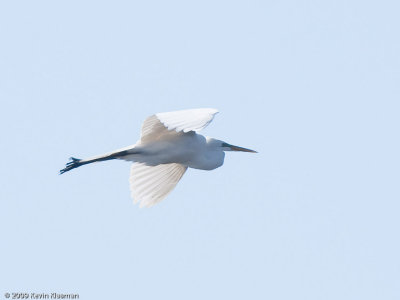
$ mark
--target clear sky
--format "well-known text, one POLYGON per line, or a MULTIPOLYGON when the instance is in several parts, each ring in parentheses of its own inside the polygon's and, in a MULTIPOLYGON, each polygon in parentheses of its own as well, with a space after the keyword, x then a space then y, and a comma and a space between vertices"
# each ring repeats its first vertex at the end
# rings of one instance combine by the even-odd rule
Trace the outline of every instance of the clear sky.
POLYGON ((398 1, 287 1, 2 1, 0 5, 0 121, 1 145, 0 233, 1 243, 0 276, 0 299, 7 292, 37 292, 80 293, 80 299, 361 299, 400 299, 400 203, 399 115, 400 109, 400 5, 398 1), (157 112, 200 107, 215 107, 221 111, 203 133, 227 142, 257 150, 259 154, 227 153, 224 166, 212 172, 189 170, 173 192, 157 206, 147 209, 133 205, 128 184, 130 163, 114 161, 85 166, 59 177, 58 172, 71 156, 85 158, 135 143, 139 137, 142 120, 157 112))

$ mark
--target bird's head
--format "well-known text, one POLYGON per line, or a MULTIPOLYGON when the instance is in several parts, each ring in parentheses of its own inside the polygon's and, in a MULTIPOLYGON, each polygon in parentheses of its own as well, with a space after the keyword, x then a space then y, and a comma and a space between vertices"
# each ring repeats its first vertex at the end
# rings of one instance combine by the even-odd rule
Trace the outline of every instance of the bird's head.
POLYGON ((224 151, 237 151, 254 153, 258 153, 257 151, 246 148, 241 147, 229 144, 223 141, 212 138, 207 138, 207 143, 210 147, 224 151))

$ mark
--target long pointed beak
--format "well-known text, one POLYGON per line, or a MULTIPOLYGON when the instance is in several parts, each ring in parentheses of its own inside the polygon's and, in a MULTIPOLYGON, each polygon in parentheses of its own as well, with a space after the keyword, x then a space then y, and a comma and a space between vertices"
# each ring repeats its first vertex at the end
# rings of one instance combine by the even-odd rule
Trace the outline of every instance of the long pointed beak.
POLYGON ((248 152, 253 153, 258 153, 257 151, 241 147, 232 145, 229 145, 231 150, 234 151, 248 152))

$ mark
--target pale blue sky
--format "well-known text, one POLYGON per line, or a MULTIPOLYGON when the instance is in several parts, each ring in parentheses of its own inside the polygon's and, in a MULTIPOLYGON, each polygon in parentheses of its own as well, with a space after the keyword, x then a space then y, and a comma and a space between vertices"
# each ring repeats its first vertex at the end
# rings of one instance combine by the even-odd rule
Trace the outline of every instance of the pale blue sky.
POLYGON ((6 292, 53 292, 80 293, 80 299, 350 299, 400 299, 399 187, 400 173, 399 113, 400 85, 400 6, 398 1, 288 1, 2 1, 0 5, 0 125, 2 145, 0 238, 2 242, 0 274, 0 298, 6 292), (86 166, 61 176, 57 174, 71 156, 84 157, 105 152, 134 143, 139 138, 141 122, 152 113, 197 107, 214 107, 221 111, 204 133, 231 143, 258 150, 259 154, 227 153, 224 166, 212 172, 189 170, 173 192, 160 204, 150 209, 140 209, 131 202, 128 182, 130 163, 116 161, 86 166))

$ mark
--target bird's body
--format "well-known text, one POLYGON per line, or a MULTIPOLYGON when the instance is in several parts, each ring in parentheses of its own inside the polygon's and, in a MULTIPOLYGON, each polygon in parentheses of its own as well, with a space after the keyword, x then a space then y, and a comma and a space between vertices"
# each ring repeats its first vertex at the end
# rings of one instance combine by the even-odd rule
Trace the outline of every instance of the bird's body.
POLYGON ((178 163, 194 169, 211 170, 222 166, 225 154, 222 149, 213 147, 213 139, 207 138, 192 131, 185 133, 178 133, 167 139, 162 139, 157 141, 145 143, 139 143, 132 147, 132 154, 128 154, 122 158, 123 160, 141 162, 149 166, 155 166, 161 164, 178 163))
POLYGON ((143 124, 141 139, 134 145, 127 147, 102 155, 83 160, 73 158, 60 173, 62 174, 74 168, 90 163, 114 159, 120 159, 133 162, 130 179, 132 195, 136 202, 141 202, 141 206, 150 206, 160 201, 173 189, 188 167, 203 170, 212 170, 223 165, 225 155, 224 151, 235 151, 256 152, 252 150, 231 145, 219 140, 203 136, 196 132, 207 126, 218 111, 214 109, 193 109, 188 110, 157 114, 147 118, 143 124))

